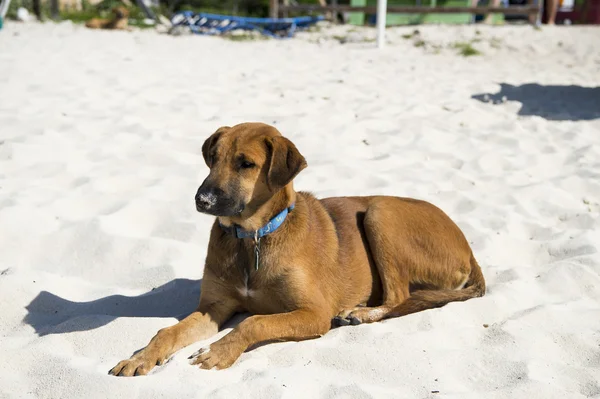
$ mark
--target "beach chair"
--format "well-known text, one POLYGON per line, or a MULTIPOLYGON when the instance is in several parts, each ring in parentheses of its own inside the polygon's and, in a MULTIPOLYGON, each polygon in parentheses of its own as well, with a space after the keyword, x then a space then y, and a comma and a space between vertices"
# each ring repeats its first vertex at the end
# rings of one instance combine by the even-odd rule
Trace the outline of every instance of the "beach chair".
POLYGON ((237 30, 257 31, 266 36, 277 38, 288 38, 293 36, 297 29, 304 29, 324 19, 324 16, 310 16, 291 18, 261 18, 241 17, 203 13, 195 13, 191 11, 182 11, 173 15, 171 22, 173 27, 182 26, 188 26, 194 34, 217 35, 237 30))

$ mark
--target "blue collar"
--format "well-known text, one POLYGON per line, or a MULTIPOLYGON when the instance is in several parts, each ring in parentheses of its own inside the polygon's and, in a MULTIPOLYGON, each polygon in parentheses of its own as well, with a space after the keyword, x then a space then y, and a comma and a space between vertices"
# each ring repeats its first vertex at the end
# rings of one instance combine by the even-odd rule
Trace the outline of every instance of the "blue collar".
POLYGON ((273 218, 264 226, 255 231, 249 231, 243 230, 240 226, 236 225, 230 226, 225 226, 219 223, 222 229, 227 233, 239 239, 248 238, 253 238, 258 239, 272 233, 276 230, 282 225, 286 218, 289 212, 293 210, 295 205, 293 203, 290 207, 285 209, 278 214, 273 218))

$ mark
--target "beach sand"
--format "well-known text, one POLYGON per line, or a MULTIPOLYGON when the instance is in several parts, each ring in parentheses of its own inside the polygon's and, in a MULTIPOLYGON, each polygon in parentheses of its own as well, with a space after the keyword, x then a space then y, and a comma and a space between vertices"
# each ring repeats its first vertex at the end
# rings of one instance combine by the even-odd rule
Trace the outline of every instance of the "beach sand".
MULTIPOLYGON (((264 40, 240 42, 210 37, 160 35, 152 31, 100 32, 69 24, 6 23, 0 38, 0 398, 442 398, 600 398, 600 29, 591 27, 528 27, 431 26, 390 29, 387 48, 375 50, 374 30, 332 26, 285 41, 264 40), (205 371, 189 365, 186 357, 211 340, 199 342, 175 354, 170 362, 142 378, 118 378, 106 375, 110 368, 147 344, 158 329, 171 325, 196 307, 212 217, 196 213, 192 197, 208 172, 200 154, 203 141, 219 126, 257 120, 274 125, 298 146, 310 165, 297 177, 294 187, 320 196, 382 194, 414 197, 431 201, 450 215, 464 231, 485 274, 489 290, 485 297, 375 324, 338 328, 315 340, 269 344, 245 353, 230 370, 205 371), (483 54, 464 58, 459 53, 469 43, 483 54)), ((239 316, 215 338, 225 334, 244 316, 239 316)))

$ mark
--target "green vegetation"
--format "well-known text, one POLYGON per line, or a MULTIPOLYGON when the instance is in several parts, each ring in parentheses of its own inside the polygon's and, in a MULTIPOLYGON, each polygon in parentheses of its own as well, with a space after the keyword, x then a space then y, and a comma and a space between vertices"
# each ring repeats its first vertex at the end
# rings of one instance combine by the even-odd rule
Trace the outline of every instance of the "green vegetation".
MULTIPOLYGON (((156 14, 160 14, 169 17, 175 12, 189 10, 187 11, 256 17, 268 17, 270 0, 160 0, 160 6, 152 11, 156 14)), ((82 0, 82 10, 63 10, 59 12, 58 19, 65 20, 70 20, 76 23, 83 23, 92 18, 111 18, 110 10, 117 5, 125 6, 130 11, 129 25, 144 28, 154 26, 143 23, 146 17, 141 9, 135 5, 135 1, 105 0, 93 7, 87 0, 82 0)), ((7 15, 7 19, 16 19, 18 8, 25 7, 33 17, 33 0, 12 0, 7 15)), ((40 0, 42 19, 51 18, 50 1, 40 0)), ((318 4, 318 0, 303 0, 303 4, 318 4)), ((299 13, 305 15, 307 13, 299 13)))
POLYGON ((453 49, 457 49, 459 54, 465 57, 481 55, 483 54, 478 50, 472 46, 472 42, 457 42, 452 45, 453 49))
MULTIPOLYGON (((75 23, 82 24, 93 18, 112 18, 111 9, 117 6, 122 6, 128 9, 129 13, 129 25, 141 28, 150 28, 154 25, 148 25, 143 21, 146 17, 141 9, 130 3, 126 4, 120 0, 105 0, 94 6, 85 0, 82 0, 82 10, 67 9, 59 11, 58 20, 69 20, 75 23)), ((22 7, 28 9, 33 17, 33 0, 12 0, 7 14, 7 18, 16 20, 18 7, 22 7)), ((50 1, 42 1, 40 6, 43 19, 51 18, 50 1)), ((153 12, 158 13, 165 12, 160 9, 152 9, 153 12)))
POLYGON ((407 34, 403 34, 402 37, 403 38, 408 40, 409 39, 415 38, 419 36, 420 35, 420 31, 419 30, 415 30, 411 33, 407 34))
POLYGON ((415 47, 424 47, 426 46, 426 42, 425 41, 420 39, 420 40, 415 41, 414 44, 415 47))

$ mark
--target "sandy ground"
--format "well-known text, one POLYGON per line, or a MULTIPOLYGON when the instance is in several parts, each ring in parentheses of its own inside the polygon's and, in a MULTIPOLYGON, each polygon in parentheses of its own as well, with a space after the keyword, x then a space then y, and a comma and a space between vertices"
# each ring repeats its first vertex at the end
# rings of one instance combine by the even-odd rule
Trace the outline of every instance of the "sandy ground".
POLYGON ((8 23, 0 34, 0 395, 4 398, 263 398, 579 398, 600 396, 600 28, 462 27, 433 26, 390 30, 388 48, 375 51, 372 30, 337 27, 299 35, 295 40, 235 42, 218 38, 158 35, 154 32, 97 32, 67 25, 8 23), (371 325, 339 328, 314 341, 265 345, 244 354, 232 368, 224 371, 203 371, 189 365, 186 358, 207 341, 187 347, 148 376, 130 379, 107 376, 108 369, 145 345, 158 329, 168 326, 196 306, 211 217, 196 214, 192 196, 208 171, 199 153, 203 140, 218 127, 244 121, 261 121, 273 124, 296 143, 310 165, 296 180, 296 188, 321 196, 382 193, 427 199, 442 208, 464 229, 488 281, 486 297, 371 325), (483 54, 466 58, 457 54, 467 41, 483 54))

